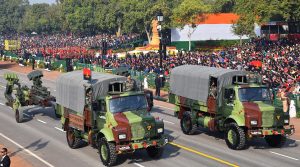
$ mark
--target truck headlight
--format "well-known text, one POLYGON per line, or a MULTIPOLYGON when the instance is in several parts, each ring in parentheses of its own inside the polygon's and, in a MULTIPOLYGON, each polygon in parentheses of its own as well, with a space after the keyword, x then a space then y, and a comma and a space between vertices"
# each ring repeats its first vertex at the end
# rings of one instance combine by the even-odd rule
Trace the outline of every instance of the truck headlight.
POLYGON ((119 136, 119 139, 123 140, 121 139, 126 139, 126 134, 119 134, 118 138, 119 136))
POLYGON ((157 131, 157 133, 162 133, 163 132, 163 128, 158 128, 157 131))
POLYGON ((251 120, 250 123, 252 126, 256 126, 257 124, 257 120, 251 120))
POLYGON ((285 119, 284 122, 284 124, 289 124, 289 120, 287 119, 285 119))

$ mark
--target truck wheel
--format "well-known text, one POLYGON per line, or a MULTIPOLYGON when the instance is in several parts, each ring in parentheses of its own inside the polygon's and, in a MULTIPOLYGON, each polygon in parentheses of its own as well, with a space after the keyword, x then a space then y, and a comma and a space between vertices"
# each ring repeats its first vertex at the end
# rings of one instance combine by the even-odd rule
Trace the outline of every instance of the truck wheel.
POLYGON ((235 150, 239 150, 243 149, 246 145, 246 136, 244 130, 235 123, 229 123, 225 133, 225 140, 228 147, 235 150))
POLYGON ((286 137, 281 135, 272 135, 268 136, 265 136, 265 139, 268 145, 272 147, 276 147, 278 148, 282 147, 285 143, 286 141, 286 137))
POLYGON ((197 125, 192 123, 192 119, 191 114, 190 112, 185 112, 183 115, 183 116, 180 122, 181 126, 181 128, 184 134, 190 135, 194 134, 197 129, 197 125))
POLYGON ((159 147, 151 146, 152 147, 148 147, 146 150, 148 154, 148 156, 154 159, 157 159, 161 157, 163 153, 164 149, 163 147, 159 147))
POLYGON ((81 140, 81 139, 75 136, 75 133, 73 129, 71 128, 69 128, 66 133, 66 136, 68 144, 70 148, 75 149, 79 147, 81 140))
POLYGON ((23 113, 22 109, 21 111, 17 109, 15 111, 15 118, 17 123, 19 123, 23 122, 23 113))
POLYGON ((116 163, 117 157, 115 144, 113 143, 107 142, 106 138, 104 137, 102 137, 99 142, 99 152, 100 158, 102 162, 105 166, 112 166, 116 163))

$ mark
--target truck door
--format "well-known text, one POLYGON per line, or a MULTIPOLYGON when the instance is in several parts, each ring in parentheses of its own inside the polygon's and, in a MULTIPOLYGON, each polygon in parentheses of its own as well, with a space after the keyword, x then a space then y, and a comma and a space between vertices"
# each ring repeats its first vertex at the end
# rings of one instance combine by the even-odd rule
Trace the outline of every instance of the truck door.
POLYGON ((233 88, 227 88, 229 89, 225 89, 224 93, 223 104, 223 111, 222 109, 223 113, 224 111, 223 116, 228 116, 232 114, 234 107, 234 101, 236 97, 235 96, 235 92, 233 88))
POLYGON ((105 102, 104 100, 97 100, 97 101, 93 103, 93 110, 97 121, 96 123, 98 128, 100 129, 104 128, 104 124, 106 123, 106 110, 107 112, 105 102))

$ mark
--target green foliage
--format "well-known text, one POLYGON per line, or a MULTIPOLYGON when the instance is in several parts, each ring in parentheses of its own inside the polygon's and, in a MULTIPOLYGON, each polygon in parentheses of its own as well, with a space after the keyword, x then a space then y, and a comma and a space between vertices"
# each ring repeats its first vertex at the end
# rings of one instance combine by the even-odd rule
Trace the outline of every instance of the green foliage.
POLYGON ((57 5, 41 4, 33 4, 32 6, 28 7, 26 11, 22 21, 23 25, 20 29, 20 31, 31 33, 32 32, 42 33, 46 32, 48 33, 58 31, 60 30, 61 24, 59 9, 59 6, 57 5))
POLYGON ((193 30, 196 23, 204 19, 204 13, 212 12, 216 13, 223 12, 234 12, 241 16, 239 21, 233 26, 237 35, 251 35, 253 32, 253 27, 254 23, 260 24, 271 20, 276 21, 296 21, 300 20, 300 0, 240 0, 58 0, 56 4, 36 4, 30 5, 28 0, 0 0, 0 32, 5 33, 12 33, 21 32, 30 33, 34 31, 40 33, 70 32, 83 34, 108 33, 112 34, 133 33, 146 33, 149 40, 151 37, 151 21, 156 18, 156 13, 161 10, 164 15, 163 27, 182 27, 188 23, 193 30))
POLYGON ((278 2, 278 10, 280 14, 281 15, 282 15, 285 20, 294 21, 299 21, 300 19, 300 0, 281 0, 279 1, 278 2))
POLYGON ((0 32, 9 33, 17 32, 18 28, 20 25, 23 14, 24 16, 25 10, 29 4, 28 0, 0 0, 0 32))
POLYGON ((255 23, 253 19, 254 18, 245 18, 248 16, 242 15, 241 15, 238 21, 236 22, 238 23, 233 24, 233 29, 234 33, 240 37, 240 38, 244 35, 249 36, 253 34, 254 28, 254 23, 255 23))
POLYGON ((205 19, 205 17, 203 14, 208 12, 211 10, 211 6, 206 4, 204 4, 203 0, 183 0, 177 7, 173 9, 172 21, 174 26, 177 27, 182 27, 187 24, 191 25, 193 28, 196 24, 196 23, 200 21, 205 19))
POLYGON ((211 3, 212 5, 212 11, 217 13, 221 12, 219 13, 228 13, 233 12, 235 4, 235 0, 207 0, 208 2, 206 3, 211 3))

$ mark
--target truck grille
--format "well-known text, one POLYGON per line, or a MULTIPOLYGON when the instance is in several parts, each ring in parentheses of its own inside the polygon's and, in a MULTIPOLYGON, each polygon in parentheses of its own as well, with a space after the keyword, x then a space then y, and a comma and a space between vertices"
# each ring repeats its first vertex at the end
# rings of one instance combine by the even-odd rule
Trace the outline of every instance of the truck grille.
POLYGON ((145 136, 145 130, 143 126, 142 127, 141 123, 135 123, 131 124, 132 139, 135 140, 143 139, 145 136))
POLYGON ((262 114, 262 127, 273 127, 274 123, 274 118, 275 120, 274 115, 274 111, 263 111, 262 114))
POLYGON ((141 139, 154 137, 156 135, 155 131, 156 133, 156 128, 154 123, 146 122, 142 123, 135 123, 131 124, 132 138, 134 140, 139 140, 141 139), (148 130, 147 126, 151 126, 150 130, 148 130))

